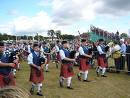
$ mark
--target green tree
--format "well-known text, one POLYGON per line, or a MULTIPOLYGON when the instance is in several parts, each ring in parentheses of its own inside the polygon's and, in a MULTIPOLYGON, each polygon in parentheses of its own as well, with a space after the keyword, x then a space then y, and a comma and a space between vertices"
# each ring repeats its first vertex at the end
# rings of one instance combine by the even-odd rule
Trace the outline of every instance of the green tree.
POLYGON ((58 30, 55 32, 57 39, 61 39, 61 32, 62 31, 58 30))
POLYGON ((40 35, 39 36, 39 40, 42 41, 44 40, 44 37, 40 35))
POLYGON ((54 38, 54 37, 56 33, 55 32, 54 30, 48 30, 48 34, 47 32, 48 36, 50 36, 52 39, 52 43, 54 38))
POLYGON ((3 39, 3 37, 1 33, 0 34, 0 41, 4 40, 3 39))
POLYGON ((127 33, 123 33, 119 36, 121 36, 121 38, 128 38, 128 34, 127 33))
POLYGON ((8 40, 8 36, 5 32, 3 35, 3 40, 8 40))
POLYGON ((62 39, 65 40, 74 40, 75 38, 75 36, 73 35, 64 34, 63 36, 62 34, 62 39))

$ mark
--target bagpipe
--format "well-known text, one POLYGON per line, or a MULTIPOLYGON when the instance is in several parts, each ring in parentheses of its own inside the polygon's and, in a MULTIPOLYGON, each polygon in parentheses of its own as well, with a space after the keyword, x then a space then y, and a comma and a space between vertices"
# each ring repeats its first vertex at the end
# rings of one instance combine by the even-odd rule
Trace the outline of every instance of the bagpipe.
POLYGON ((39 58, 40 62, 39 60, 40 64, 40 65, 44 64, 46 60, 43 56, 40 56, 40 60, 39 58))
POLYGON ((105 51, 106 53, 109 52, 110 46, 105 46, 105 51))
MULTIPOLYGON (((70 50, 69 57, 71 59, 75 59, 76 57, 76 51, 72 50, 71 52, 70 50)), ((73 72, 73 66, 72 65, 68 67, 68 71, 71 72, 73 72)), ((75 63, 74 61, 73 65, 75 63)))
MULTIPOLYGON (((46 59, 45 58, 40 52, 39 64, 40 68, 41 66, 41 65, 45 64, 46 59)), ((36 67, 36 74, 39 78, 41 75, 41 70, 38 70, 36 67)))
POLYGON ((99 54, 99 53, 98 51, 98 56, 103 56, 101 57, 108 58, 110 55, 110 47, 108 44, 103 46, 104 48, 103 52, 105 53, 103 54, 99 54))
POLYGON ((15 59, 16 60, 17 59, 16 54, 17 56, 17 51, 14 51, 10 53, 9 58, 9 63, 13 63, 15 59))
POLYGON ((72 51, 70 51, 69 58, 74 59, 76 58, 76 51, 74 50, 72 51))

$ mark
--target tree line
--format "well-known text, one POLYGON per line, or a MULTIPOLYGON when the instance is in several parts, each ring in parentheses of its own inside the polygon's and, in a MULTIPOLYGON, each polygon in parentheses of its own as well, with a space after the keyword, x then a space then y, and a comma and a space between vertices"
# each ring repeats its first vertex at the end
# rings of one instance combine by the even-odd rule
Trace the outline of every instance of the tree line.
POLYGON ((45 37, 43 36, 38 34, 38 33, 34 36, 23 35, 23 36, 10 35, 6 33, 0 33, 0 41, 7 40, 34 40, 32 39, 37 40, 41 41, 46 40, 51 38, 52 42, 55 38, 56 39, 71 40, 72 40, 76 37, 75 36, 70 34, 71 35, 67 34, 61 34, 61 31, 59 30, 56 31, 52 30, 48 30, 47 34, 48 36, 49 37, 45 37))
MULTIPOLYGON (((48 36, 49 37, 45 37, 41 35, 36 34, 34 37, 32 36, 23 35, 23 36, 10 35, 5 33, 0 33, 0 41, 7 40, 22 40, 20 39, 25 40, 34 40, 32 39, 36 40, 40 40, 41 41, 46 40, 51 38, 52 41, 55 39, 70 40, 74 40, 76 36, 69 34, 62 34, 60 30, 55 30, 57 31, 53 30, 48 30, 47 34, 48 36)), ((119 35, 121 36, 119 37, 124 38, 128 38, 129 37, 127 33, 123 33, 119 35)))

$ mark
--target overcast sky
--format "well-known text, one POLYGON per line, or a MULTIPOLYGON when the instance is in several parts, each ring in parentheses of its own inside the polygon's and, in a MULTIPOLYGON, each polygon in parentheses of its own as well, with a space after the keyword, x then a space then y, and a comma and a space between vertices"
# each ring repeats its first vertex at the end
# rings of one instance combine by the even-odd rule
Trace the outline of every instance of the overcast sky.
POLYGON ((49 29, 60 30, 64 33, 77 35, 79 33, 76 31, 84 32, 89 30, 91 24, 92 25, 93 25, 101 28, 110 32, 115 32, 119 29, 119 32, 124 32, 128 33, 128 29, 130 29, 130 0, 0 0, 0 32, 3 32, 11 34, 20 35, 35 35, 37 31, 38 32, 43 35, 46 35, 47 30, 49 29))

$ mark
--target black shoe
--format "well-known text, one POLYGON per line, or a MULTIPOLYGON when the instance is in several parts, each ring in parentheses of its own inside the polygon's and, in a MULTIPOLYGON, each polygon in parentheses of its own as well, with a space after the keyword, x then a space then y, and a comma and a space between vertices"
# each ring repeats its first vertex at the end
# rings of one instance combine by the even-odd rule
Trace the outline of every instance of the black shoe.
POLYGON ((34 89, 32 87, 30 90, 31 95, 35 94, 34 93, 34 89))
POLYGON ((87 80, 83 80, 83 82, 92 82, 88 80, 87 80))
POLYGON ((101 77, 108 77, 105 75, 101 75, 101 77))
POLYGON ((37 92, 38 97, 39 96, 43 96, 44 95, 40 92, 37 92))
POLYGON ((121 71, 117 71, 115 72, 119 74, 120 72, 121 71))
POLYGON ((47 69, 45 72, 49 72, 47 69))
POLYGON ((78 74, 77 73, 78 80, 81 81, 81 76, 78 74))
POLYGON ((70 86, 69 86, 66 88, 72 90, 74 89, 70 86))

